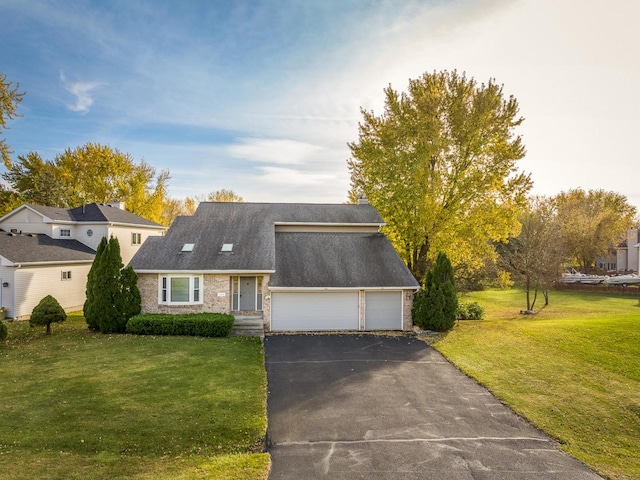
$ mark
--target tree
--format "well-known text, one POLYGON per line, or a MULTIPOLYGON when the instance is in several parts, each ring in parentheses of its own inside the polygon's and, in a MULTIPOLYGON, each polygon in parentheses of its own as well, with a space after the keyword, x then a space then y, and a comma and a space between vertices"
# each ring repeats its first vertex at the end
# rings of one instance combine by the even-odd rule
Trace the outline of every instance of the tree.
POLYGON ((480 268, 486 258, 495 256, 491 241, 503 239, 517 232, 517 205, 524 202, 531 183, 529 176, 516 172, 516 162, 524 156, 525 150, 520 137, 514 135, 514 130, 523 120, 518 114, 518 103, 514 97, 504 98, 502 88, 492 79, 486 84, 479 84, 457 72, 430 73, 409 82, 409 93, 399 93, 390 86, 385 89, 385 111, 378 117, 372 111, 362 110, 363 120, 359 125, 359 140, 349 144, 353 156, 348 162, 351 175, 351 198, 363 192, 386 222, 386 233, 418 281, 422 281, 435 252, 446 252, 453 264, 471 269, 480 268))
POLYGON ((522 227, 519 235, 510 238, 506 241, 497 244, 499 255, 499 265, 512 275, 514 279, 522 282, 526 295, 526 310, 531 311, 535 305, 539 290, 543 293, 545 300, 545 307, 549 302, 549 291, 560 276, 562 265, 566 258, 566 250, 561 232, 561 225, 558 218, 554 200, 542 197, 532 197, 527 208, 520 213, 520 220, 522 227))
POLYGON ((558 194, 555 198, 558 210, 558 218, 562 228, 561 233, 568 250, 569 259, 581 268, 583 272, 590 268, 595 262, 596 257, 608 254, 610 250, 616 247, 628 229, 632 227, 637 212, 635 207, 629 204, 626 196, 615 192, 599 189, 586 192, 579 188, 558 194))
POLYGON ((203 195, 199 194, 192 197, 187 196, 184 200, 172 200, 173 204, 168 207, 168 211, 172 213, 171 221, 164 224, 169 224, 179 215, 193 215, 201 202, 244 202, 243 198, 232 191, 228 189, 222 189, 203 195))
MULTIPOLYGON (((14 86, 12 82, 8 82, 6 75, 0 73, 0 134, 7 129, 7 121, 19 116, 17 112, 18 106, 23 100, 25 93, 19 91, 19 83, 14 86)), ((11 162, 10 154, 12 153, 4 138, 0 138, 0 155, 5 165, 9 165, 11 162)))
POLYGON ((50 336, 51 332, 50 324, 56 322, 63 322, 66 320, 67 316, 64 310, 56 299, 50 295, 46 295, 33 310, 29 322, 32 327, 39 325, 46 325, 46 334, 50 336))
POLYGON ((66 208, 70 208, 93 202, 104 203, 115 201, 123 201, 128 211, 160 223, 167 200, 167 185, 170 173, 165 169, 156 175, 156 169, 144 161, 136 163, 130 155, 108 146, 90 142, 74 149, 68 149, 56 156, 54 160, 44 160, 35 152, 20 156, 15 164, 10 162, 6 164, 8 171, 1 175, 19 196, 26 202, 66 208))
POLYGON ((99 245, 87 279, 86 296, 84 307, 84 315, 89 328, 104 333, 123 333, 126 329, 126 324, 131 317, 140 313, 141 301, 141 296, 137 286, 137 276, 131 267, 123 268, 118 238, 112 237, 107 241, 104 236, 99 245))
POLYGON ((412 313, 413 320, 420 328, 438 331, 445 331, 453 327, 457 316, 458 302, 453 269, 451 263, 445 254, 440 252, 432 269, 427 273, 423 289, 415 295, 412 313))
POLYGON ((137 285, 138 276, 130 265, 129 266, 120 271, 120 277, 121 291, 120 300, 122 316, 121 317, 121 323, 123 323, 123 332, 126 327, 126 324, 131 317, 138 315, 141 311, 141 295, 137 285))
POLYGON ((95 331, 99 331, 99 318, 100 316, 99 307, 96 301, 100 296, 100 290, 102 285, 101 268, 101 264, 104 257, 104 252, 108 243, 107 238, 103 236, 97 248, 96 253, 87 277, 86 290, 86 297, 83 309, 83 313, 89 329, 95 331))

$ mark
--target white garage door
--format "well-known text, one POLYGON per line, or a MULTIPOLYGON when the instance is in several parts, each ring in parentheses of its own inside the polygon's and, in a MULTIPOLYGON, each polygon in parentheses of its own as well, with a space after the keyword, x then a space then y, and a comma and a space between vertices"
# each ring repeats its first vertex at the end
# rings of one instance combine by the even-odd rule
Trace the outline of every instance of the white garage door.
POLYGON ((402 292, 398 291, 367 291, 365 297, 365 330, 397 330, 402 329, 402 292))
POLYGON ((326 330, 358 330, 359 324, 359 297, 358 292, 272 292, 271 297, 271 331, 284 331, 288 330, 301 331, 326 330))

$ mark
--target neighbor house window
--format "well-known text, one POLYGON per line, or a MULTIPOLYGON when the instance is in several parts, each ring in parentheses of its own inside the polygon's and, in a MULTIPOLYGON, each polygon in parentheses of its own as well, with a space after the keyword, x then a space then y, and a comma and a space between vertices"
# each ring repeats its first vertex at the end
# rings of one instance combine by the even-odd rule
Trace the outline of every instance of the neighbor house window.
POLYGON ((186 275, 168 275, 166 276, 161 276, 159 280, 159 303, 171 305, 174 304, 180 305, 189 304, 202 304, 202 293, 201 289, 202 281, 202 276, 186 275))
POLYGON ((60 236, 63 237, 70 237, 71 235, 71 230, 69 229, 60 229, 60 236))
POLYGON ((61 274, 61 280, 65 281, 66 280, 71 280, 71 271, 62 271, 61 274))
POLYGON ((140 245, 141 243, 141 233, 131 233, 131 244, 134 245, 140 245))

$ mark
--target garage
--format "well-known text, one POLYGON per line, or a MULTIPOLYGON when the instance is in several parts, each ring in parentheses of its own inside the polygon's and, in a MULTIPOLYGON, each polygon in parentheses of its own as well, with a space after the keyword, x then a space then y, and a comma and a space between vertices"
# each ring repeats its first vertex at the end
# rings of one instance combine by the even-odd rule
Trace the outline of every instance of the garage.
POLYGON ((359 295, 358 291, 336 292, 271 292, 271 331, 354 330, 359 330, 359 295))
POLYGON ((401 330, 403 325, 402 291, 367 291, 365 295, 365 330, 401 330))

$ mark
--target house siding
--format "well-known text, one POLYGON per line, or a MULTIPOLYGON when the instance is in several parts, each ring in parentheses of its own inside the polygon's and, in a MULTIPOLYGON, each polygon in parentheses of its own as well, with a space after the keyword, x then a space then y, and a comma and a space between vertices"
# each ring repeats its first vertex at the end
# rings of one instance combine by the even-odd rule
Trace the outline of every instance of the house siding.
MULTIPOLYGON (((119 240, 121 255, 123 263, 126 266, 138 251, 142 243, 150 236, 160 236, 164 233, 164 228, 152 228, 140 226, 111 226, 108 231, 108 236, 113 236, 119 240), (141 233, 141 241, 140 245, 132 245, 131 240, 131 233, 141 233)), ((97 249, 97 243, 96 246, 91 248, 97 249)), ((100 238, 98 238, 99 243, 100 238)))
POLYGON ((10 216, 1 223, 0 227, 9 233, 13 229, 27 233, 32 233, 45 234, 53 237, 52 224, 44 224, 44 217, 28 209, 23 209, 10 216))
POLYGON ((0 276, 1 299, 1 306, 5 307, 6 312, 5 313, 6 318, 14 318, 15 314, 15 291, 14 268, 6 266, 0 266, 0 276), (8 287, 3 287, 1 286, 4 282, 8 283, 8 287))
POLYGON ((47 295, 52 295, 66 311, 77 311, 82 309, 85 301, 87 277, 91 264, 83 264, 24 267, 15 270, 15 311, 11 313, 13 318, 24 319, 29 317, 34 307, 47 295), (71 280, 65 280, 61 279, 62 271, 71 271, 71 280))

